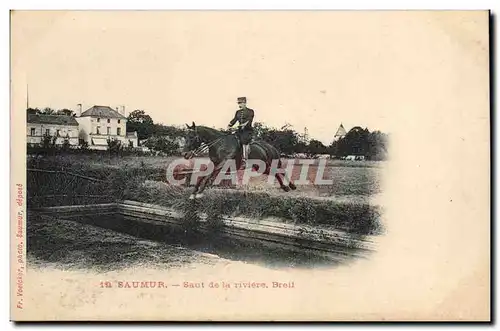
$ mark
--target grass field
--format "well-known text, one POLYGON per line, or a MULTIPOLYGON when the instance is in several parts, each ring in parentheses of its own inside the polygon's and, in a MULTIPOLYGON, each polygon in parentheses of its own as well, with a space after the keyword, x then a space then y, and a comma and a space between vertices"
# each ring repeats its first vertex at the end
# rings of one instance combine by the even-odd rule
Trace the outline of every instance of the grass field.
MULTIPOLYGON (((141 167, 166 168, 170 162, 176 158, 171 156, 167 157, 155 156, 131 156, 117 157, 105 155, 88 155, 83 154, 79 155, 63 155, 47 157, 43 157, 43 158, 63 164, 71 164, 77 166, 103 166, 103 165, 111 167, 141 167)), ((370 161, 357 161, 335 160, 326 160, 328 166, 345 168, 345 167, 368 168, 380 168, 384 162, 370 161)))
MULTIPOLYGON (((28 167, 49 169, 55 167, 79 173, 106 179, 112 174, 118 172, 130 172, 135 176, 143 176, 148 179, 165 180, 165 172, 169 165, 176 157, 113 157, 98 155, 65 155, 28 160, 28 167)), ((322 178, 333 179, 332 185, 316 185, 312 184, 304 185, 297 184, 299 190, 289 194, 294 195, 316 197, 345 197, 350 196, 354 199, 361 197, 368 197, 380 193, 380 173, 384 162, 327 160, 327 167, 322 178)), ((240 188, 247 190, 274 192, 280 192, 277 181, 272 184, 267 183, 267 176, 252 179, 250 187, 240 188)), ((296 167, 292 179, 297 180, 300 173, 300 168, 296 167)))
MULTIPOLYGON (((364 234, 378 234, 383 232, 381 219, 382 213, 381 208, 371 202, 371 198, 380 193, 380 173, 384 163, 378 162, 328 160, 324 178, 333 178, 332 185, 298 185, 297 191, 285 192, 281 191, 277 184, 269 184, 264 181, 257 181, 257 185, 227 189, 207 188, 205 197, 197 202, 196 210, 209 213, 214 219, 224 215, 241 215, 260 219, 270 217, 280 221, 309 224, 328 225, 353 233, 364 234)), ((174 207, 188 214, 193 208, 192 201, 187 199, 192 188, 169 185, 161 181, 169 164, 174 158, 158 157, 120 157, 77 155, 28 158, 28 168, 59 170, 100 179, 102 182, 85 186, 74 182, 70 175, 67 181, 63 176, 47 175, 43 178, 56 177, 57 180, 40 179, 28 185, 28 197, 41 193, 56 192, 55 197, 61 194, 72 195, 77 191, 83 196, 90 190, 94 194, 101 193, 111 200, 128 199, 174 207)), ((67 201, 52 199, 43 203, 58 204, 67 204, 67 201)), ((70 203, 78 203, 83 200, 73 199, 70 203)))

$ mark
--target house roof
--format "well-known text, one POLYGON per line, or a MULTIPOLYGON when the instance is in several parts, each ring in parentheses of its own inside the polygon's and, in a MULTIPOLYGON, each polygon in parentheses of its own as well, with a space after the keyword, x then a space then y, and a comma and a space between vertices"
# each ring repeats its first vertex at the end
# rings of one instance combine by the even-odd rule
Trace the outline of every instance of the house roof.
POLYGON ((340 136, 344 136, 346 135, 346 131, 344 127, 343 128, 343 124, 341 124, 338 129, 335 135, 335 137, 340 136))
POLYGON ((102 106, 94 105, 94 106, 88 109, 80 115, 80 117, 84 117, 88 116, 90 117, 109 118, 126 119, 126 117, 119 113, 115 110, 108 106, 102 106))
POLYGON ((74 117, 65 115, 57 115, 37 114, 27 114, 27 121, 28 123, 39 124, 50 124, 61 125, 74 126, 78 126, 78 123, 74 117))

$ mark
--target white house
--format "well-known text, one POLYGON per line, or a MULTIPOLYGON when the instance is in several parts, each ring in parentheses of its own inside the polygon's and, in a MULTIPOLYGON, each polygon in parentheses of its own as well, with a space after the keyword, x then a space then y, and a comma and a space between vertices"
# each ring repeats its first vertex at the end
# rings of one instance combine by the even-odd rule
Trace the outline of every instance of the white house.
POLYGON ((66 139, 70 145, 74 146, 78 145, 79 125, 75 117, 63 115, 32 114, 27 114, 27 144, 42 144, 44 136, 57 137, 55 144, 58 145, 62 145, 66 139))
POLYGON ((79 139, 87 142, 90 149, 107 149, 108 143, 107 144, 108 139, 118 139, 124 147, 138 147, 138 138, 136 132, 127 133, 126 128, 127 118, 122 114, 108 106, 101 106, 95 105, 84 112, 78 117, 75 118, 79 125, 79 139))

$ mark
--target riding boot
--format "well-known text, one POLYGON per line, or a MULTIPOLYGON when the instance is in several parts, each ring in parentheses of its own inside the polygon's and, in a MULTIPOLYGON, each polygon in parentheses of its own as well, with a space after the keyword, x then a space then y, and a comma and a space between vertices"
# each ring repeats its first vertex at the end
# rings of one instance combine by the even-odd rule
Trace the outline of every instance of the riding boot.
POLYGON ((248 155, 249 145, 243 145, 242 147, 242 151, 243 153, 242 158, 241 169, 245 169, 246 165, 246 162, 248 158, 248 155))

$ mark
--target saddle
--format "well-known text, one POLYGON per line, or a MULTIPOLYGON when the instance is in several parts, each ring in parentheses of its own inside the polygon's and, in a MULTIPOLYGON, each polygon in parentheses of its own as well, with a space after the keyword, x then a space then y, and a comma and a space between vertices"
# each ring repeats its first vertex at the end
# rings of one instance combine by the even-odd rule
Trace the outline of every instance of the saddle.
MULTIPOLYGON (((230 134, 234 136, 235 136, 236 139, 241 149, 242 144, 243 145, 241 140, 240 133, 242 133, 238 130, 236 130, 230 133, 230 134)), ((255 137, 252 135, 251 135, 249 144, 247 145, 252 145, 255 141, 255 137)))

